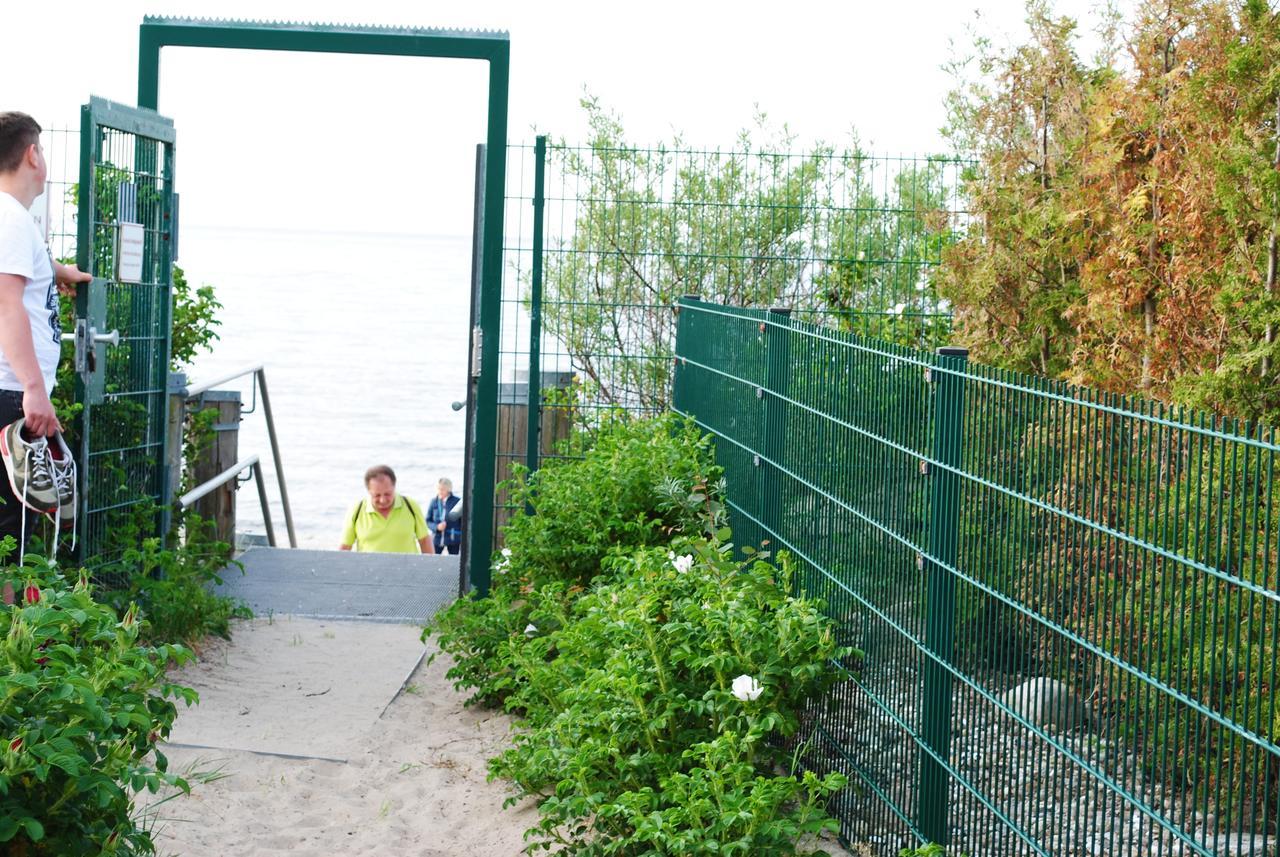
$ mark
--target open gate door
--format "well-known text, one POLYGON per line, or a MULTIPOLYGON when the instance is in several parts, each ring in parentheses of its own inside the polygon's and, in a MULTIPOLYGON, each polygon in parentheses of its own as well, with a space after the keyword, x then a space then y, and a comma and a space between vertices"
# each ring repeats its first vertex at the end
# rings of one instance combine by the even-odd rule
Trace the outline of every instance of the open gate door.
POLYGON ((174 122, 150 110, 131 107, 95 97, 82 107, 80 172, 78 190, 77 265, 95 278, 80 288, 76 300, 76 400, 82 406, 77 425, 79 440, 80 507, 77 517, 79 558, 95 566, 111 561, 141 537, 155 534, 165 517, 166 491, 167 386, 171 333, 172 269, 176 253, 176 199, 174 189, 174 122))
POLYGON ((472 534, 476 510, 474 502, 476 468, 474 459, 477 411, 477 398, 480 376, 482 338, 479 324, 482 287, 482 236, 484 232, 486 144, 477 144, 475 173, 469 341, 465 407, 464 481, 461 507, 463 515, 463 537, 460 553, 458 597, 465 597, 471 586, 470 570, 473 553, 472 534))

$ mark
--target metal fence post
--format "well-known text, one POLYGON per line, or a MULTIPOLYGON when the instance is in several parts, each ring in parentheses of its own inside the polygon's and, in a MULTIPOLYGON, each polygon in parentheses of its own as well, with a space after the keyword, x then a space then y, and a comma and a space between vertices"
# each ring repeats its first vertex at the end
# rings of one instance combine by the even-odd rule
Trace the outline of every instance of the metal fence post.
POLYGON ((687 349, 690 334, 688 332, 691 316, 682 312, 682 307, 687 304, 701 302, 700 296, 695 294, 687 294, 681 297, 674 309, 676 317, 676 332, 673 351, 674 359, 670 396, 672 409, 678 413, 688 413, 686 399, 689 393, 685 374, 681 372, 682 362, 681 354, 687 349))
MULTIPOLYGON (((546 136, 537 136, 534 147, 535 167, 533 202, 534 217, 533 221, 530 305, 530 346, 528 367, 526 465, 530 473, 536 471, 539 465, 541 423, 542 419, 540 342, 542 304, 545 185, 546 136)), ((526 513, 532 514, 532 507, 526 507, 526 513)))
POLYGON ((777 537, 782 529, 783 491, 780 467, 783 463, 786 433, 786 404, 783 400, 789 395, 791 329, 791 307, 771 307, 762 325, 766 364, 765 390, 763 397, 765 429, 763 448, 765 460, 760 481, 762 502, 759 511, 768 537, 777 537))
POLYGON ((922 674, 921 728, 923 744, 920 751, 917 816, 920 831, 931 843, 948 844, 949 775, 945 766, 950 757, 952 706, 952 676, 948 668, 953 656, 955 609, 955 580, 950 571, 957 558, 959 520, 960 478, 952 469, 961 465, 963 408, 965 395, 967 348, 945 347, 938 349, 931 375, 935 384, 932 458, 939 466, 931 470, 928 550, 923 567, 926 578, 925 652, 922 674))

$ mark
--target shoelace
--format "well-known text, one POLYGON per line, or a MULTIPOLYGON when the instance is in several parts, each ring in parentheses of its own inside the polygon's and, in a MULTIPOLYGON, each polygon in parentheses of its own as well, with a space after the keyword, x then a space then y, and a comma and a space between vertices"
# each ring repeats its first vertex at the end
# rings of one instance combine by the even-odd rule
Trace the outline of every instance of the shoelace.
MULTIPOLYGON (((59 503, 54 514, 54 547, 51 559, 56 553, 56 546, 61 533, 61 518, 62 498, 64 494, 69 494, 74 501, 75 495, 76 470, 75 461, 69 458, 53 459, 51 446, 48 455, 48 463, 52 472, 59 503)), ((77 542, 76 528, 72 527, 72 533, 71 550, 75 549, 77 542)))
MULTIPOLYGON (((28 443, 29 450, 27 460, 29 469, 27 486, 52 484, 58 496, 52 519, 54 523, 54 533, 49 553, 50 560, 56 557, 57 546, 61 531, 61 497, 64 492, 74 491, 75 473, 74 460, 64 458, 63 467, 54 459, 47 441, 43 437, 28 443)), ((25 555, 27 513, 24 508, 21 515, 20 532, 21 538, 19 564, 23 562, 25 555)), ((75 549, 77 542, 77 534, 73 529, 71 549, 75 549)))
POLYGON ((62 496, 73 493, 76 473, 74 463, 64 460, 64 462, 50 461, 55 488, 61 501, 62 496))
MULTIPOLYGON (((45 442, 45 463, 54 478, 54 489, 58 494, 58 506, 54 510, 54 545, 50 548, 49 558, 53 560, 58 553, 58 542, 63 532, 63 495, 69 495, 76 499, 76 462, 71 458, 54 458, 54 448, 45 442)), ((76 550, 76 528, 72 527, 72 550, 76 550)))
MULTIPOLYGON (((50 458, 47 442, 42 438, 38 438, 34 441, 27 442, 19 438, 19 442, 27 446, 26 462, 28 470, 24 493, 29 492, 31 487, 35 484, 53 484, 49 466, 50 458)), ((24 507, 20 512, 21 517, 20 530, 21 541, 20 546, 19 564, 22 564, 25 558, 26 532, 26 523, 29 513, 24 507)))
POLYGON ((30 450, 27 458, 28 466, 28 484, 39 487, 55 484, 51 469, 52 458, 46 441, 42 438, 29 443, 30 450))

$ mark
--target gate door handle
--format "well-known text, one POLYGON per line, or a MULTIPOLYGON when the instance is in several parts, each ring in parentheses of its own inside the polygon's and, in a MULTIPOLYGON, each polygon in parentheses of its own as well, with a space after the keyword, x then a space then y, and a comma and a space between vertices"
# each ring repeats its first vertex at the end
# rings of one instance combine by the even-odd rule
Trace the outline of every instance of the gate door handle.
POLYGON ((77 318, 74 333, 63 334, 63 340, 73 340, 75 345, 74 362, 75 370, 83 375, 96 371, 96 358, 94 346, 99 343, 105 343, 115 347, 120 345, 120 335, 118 330, 113 330, 108 333, 99 333, 96 328, 90 326, 86 318, 77 318))
POLYGON ((114 347, 119 346, 120 340, 120 335, 118 330, 113 330, 109 333, 105 334, 97 332, 96 328, 89 327, 89 334, 95 343, 107 343, 114 347))

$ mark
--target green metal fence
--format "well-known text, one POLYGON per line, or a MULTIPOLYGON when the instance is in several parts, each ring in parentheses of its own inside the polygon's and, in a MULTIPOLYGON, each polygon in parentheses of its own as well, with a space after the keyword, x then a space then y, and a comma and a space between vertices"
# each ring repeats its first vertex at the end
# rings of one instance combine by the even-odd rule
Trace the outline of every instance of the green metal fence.
POLYGON ((172 272, 175 236, 174 165, 175 135, 172 122, 154 113, 94 98, 82 108, 80 132, 81 158, 77 198, 77 261, 80 267, 105 281, 100 295, 83 286, 77 293, 76 312, 101 332, 118 331, 119 345, 101 349, 100 383, 77 383, 76 396, 82 407, 78 422, 81 507, 77 524, 81 558, 89 565, 111 564, 142 537, 158 531, 165 489, 172 272), (133 271, 122 264, 125 225, 132 223, 138 232, 137 263, 133 271))
POLYGON ((679 308, 674 406, 716 436, 739 543, 769 542, 800 560, 806 590, 825 598, 847 644, 859 650, 842 664, 855 676, 812 712, 808 765, 845 771, 853 784, 835 805, 844 837, 888 856, 921 840, 944 842, 966 855, 1273 855, 1280 810, 1280 723, 1275 684, 1280 635, 1275 499, 1278 446, 1272 430, 965 363, 963 352, 933 353, 797 320, 784 311, 732 308, 686 299, 679 308))
MULTIPOLYGON (((928 282, 944 248, 966 221, 957 197, 962 162, 951 159, 874 157, 862 152, 821 149, 805 153, 651 147, 571 146, 541 138, 533 145, 508 147, 497 467, 500 482, 517 462, 535 468, 540 456, 553 453, 570 425, 590 425, 602 409, 621 408, 640 413, 658 413, 668 406, 675 327, 672 306, 685 293, 737 305, 791 304, 813 321, 927 346, 947 334, 950 316, 928 282)), ((511 513, 498 496, 498 525, 511 513)))

